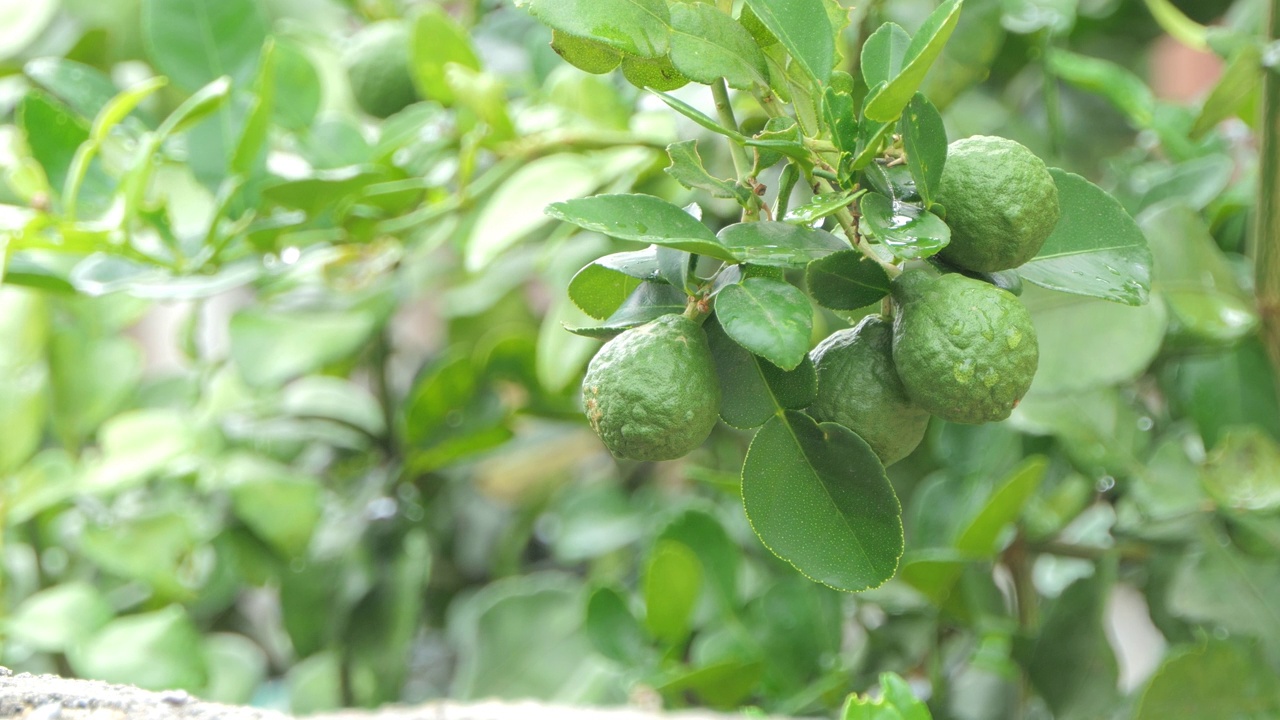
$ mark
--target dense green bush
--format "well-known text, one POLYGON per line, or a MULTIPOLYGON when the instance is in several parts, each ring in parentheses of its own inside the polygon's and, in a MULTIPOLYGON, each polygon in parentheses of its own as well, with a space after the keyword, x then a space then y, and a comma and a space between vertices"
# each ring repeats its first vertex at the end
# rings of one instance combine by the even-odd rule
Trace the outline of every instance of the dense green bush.
MULTIPOLYGON (((667 48, 664 26, 626 14, 666 0, 435 1, 353 0, 0 0, 0 664, 303 711, 437 697, 533 697, 591 704, 660 699, 664 706, 758 707, 772 714, 831 715, 851 693, 877 689, 914 720, 913 691, 937 718, 1273 717, 1280 713, 1280 407, 1259 320, 1248 235, 1258 187, 1262 79, 1277 63, 1258 0, 1173 5, 1169 0, 893 0, 845 8, 835 0, 669 5, 686 22, 729 23, 748 64, 667 48), (791 254, 716 245, 715 230, 765 216, 812 240, 814 222, 838 233, 852 202, 888 266, 937 253, 949 234, 918 179, 946 141, 981 134, 1015 138, 1051 165, 1070 242, 986 280, 1019 291, 1040 339, 1037 378, 1009 420, 977 426, 932 421, 919 449, 888 469, 850 432, 831 467, 803 470, 749 448, 752 426, 777 450, 780 428, 819 428, 781 395, 768 361, 803 369, 808 348, 880 307, 887 284, 855 304, 831 299, 870 277, 799 239, 791 254), (718 258, 735 267, 731 294, 766 289, 810 324, 750 349, 723 319, 705 325, 718 363, 745 365, 772 399, 763 410, 739 392, 706 443, 682 460, 649 464, 612 459, 582 416, 579 382, 602 337, 709 300, 706 267, 718 258), (663 233, 592 232, 587 197, 645 194, 663 208, 690 206, 705 234, 659 250, 625 239, 663 233), (396 65, 406 54, 416 102, 365 103, 347 69, 355 36, 375 22, 405 30, 376 81, 404 96, 396 65), (1148 88, 1154 49, 1177 45, 1223 59, 1223 75, 1190 105, 1148 88), (793 523, 790 491, 830 476, 847 477, 896 502, 793 523), (870 572, 848 575, 842 542, 868 538, 884 540, 870 572), (743 461, 784 522, 769 530, 741 491, 743 461), (609 15, 649 45, 582 28, 582 7, 609 15), (656 272, 639 279, 618 268, 618 253, 651 254, 656 272), (808 580, 816 561, 836 588, 874 587, 853 595, 808 580), (897 233, 904 201, 925 219, 897 233), (836 162, 815 177, 813 157, 836 162)), ((857 700, 843 715, 873 717, 857 700)))

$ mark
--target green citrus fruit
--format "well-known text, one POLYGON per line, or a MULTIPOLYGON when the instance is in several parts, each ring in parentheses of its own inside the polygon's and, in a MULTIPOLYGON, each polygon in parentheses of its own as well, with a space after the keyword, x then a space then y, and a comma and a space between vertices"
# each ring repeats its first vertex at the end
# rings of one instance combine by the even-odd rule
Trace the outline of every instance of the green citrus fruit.
POLYGON ((1057 188, 1043 161, 1019 143, 1001 137, 975 136, 950 143, 935 199, 945 208, 947 225, 951 228, 951 241, 939 255, 953 265, 975 271, 992 272, 1020 266, 1035 256, 1054 229, 1060 215, 1057 188))
POLYGON ((892 293, 899 309, 894 321, 893 355, 898 374, 910 398, 920 407, 950 422, 979 423, 1006 419, 1029 388, 1038 366, 1038 343, 1029 313, 1015 296, 993 285, 958 274, 950 274, 935 278, 920 269, 903 273, 892 283, 892 293))
POLYGON ((912 403, 896 372, 892 355, 892 324, 882 316, 868 316, 853 328, 836 331, 811 351, 810 356, 816 367, 818 379, 818 397, 810 409, 812 416, 821 422, 832 421, 851 429, 866 441, 886 466, 905 458, 920 442, 927 428, 929 414, 912 403))
POLYGON ((668 460, 684 456, 702 443, 717 422, 720 397, 720 389, 705 334, 698 324, 683 316, 673 314, 663 316, 645 325, 625 331, 605 344, 590 363, 583 382, 583 398, 587 416, 593 428, 613 454, 619 457, 647 461, 668 460))
POLYGON ((361 109, 375 117, 384 118, 419 100, 412 78, 410 68, 410 31, 406 25, 397 21, 381 21, 362 28, 352 39, 343 57, 354 98, 361 109))

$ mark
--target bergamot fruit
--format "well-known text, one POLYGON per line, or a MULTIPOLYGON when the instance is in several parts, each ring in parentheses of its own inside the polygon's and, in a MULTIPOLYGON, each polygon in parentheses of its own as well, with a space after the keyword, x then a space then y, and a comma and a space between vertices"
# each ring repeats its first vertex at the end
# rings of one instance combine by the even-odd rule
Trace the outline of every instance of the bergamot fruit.
POLYGON ((377 118, 386 118, 419 100, 410 70, 410 29, 400 21, 389 20, 371 24, 361 29, 352 39, 343 57, 354 98, 362 110, 377 118))
POLYGON ((669 460, 684 456, 700 445, 717 422, 720 397, 720 390, 705 332, 697 323, 681 315, 664 315, 647 324, 625 331, 605 344, 589 364, 583 383, 583 400, 587 416, 593 428, 613 454, 619 457, 647 461, 669 460))
POLYGON ((1001 137, 975 136, 950 143, 935 200, 945 208, 946 222, 952 232, 950 242, 940 253, 941 258, 956 266, 980 272, 992 272, 1020 266, 1035 257, 1057 224, 1060 212, 1057 190, 1052 177, 1043 161, 1021 144, 1001 137))
POLYGON ((892 283, 892 295, 899 308, 894 320, 893 356, 897 372, 912 402, 942 419, 959 423, 981 423, 1006 419, 1031 385, 1038 363, 1038 345, 1035 330, 1028 311, 1015 296, 990 284, 958 274, 950 274, 935 278, 923 270, 908 270, 892 283))
POLYGON ((834 332, 811 351, 810 356, 817 370, 818 384, 817 398, 810 409, 811 416, 822 422, 831 421, 847 427, 863 438, 886 466, 903 459, 920 443, 927 428, 929 414, 911 402, 896 371, 892 355, 892 324, 882 316, 868 316, 855 327, 834 332))

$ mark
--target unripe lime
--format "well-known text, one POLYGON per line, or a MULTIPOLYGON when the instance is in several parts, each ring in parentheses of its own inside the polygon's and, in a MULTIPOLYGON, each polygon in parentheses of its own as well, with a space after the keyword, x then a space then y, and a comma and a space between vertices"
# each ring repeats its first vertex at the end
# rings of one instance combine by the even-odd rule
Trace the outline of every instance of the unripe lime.
POLYGON ((343 57, 354 98, 361 109, 375 117, 384 118, 419 100, 410 70, 410 30, 403 22, 389 20, 371 24, 361 29, 352 39, 343 57))
POLYGON ((951 228, 951 241, 940 253, 941 257, 953 265, 975 271, 992 272, 1020 266, 1035 257, 1057 224, 1060 212, 1056 186, 1044 162, 1028 149, 1015 141, 999 137, 975 136, 951 143, 935 198, 946 210, 946 224, 951 228))
POLYGON ((613 454, 619 457, 647 461, 668 460, 684 456, 700 445, 717 422, 720 398, 720 389, 705 334, 698 324, 681 315, 670 314, 624 332, 606 343, 590 363, 583 382, 583 399, 587 416, 593 428, 613 454))
POLYGON ((851 429, 864 439, 886 466, 903 459, 922 441, 930 415, 910 401, 895 369, 892 354, 892 324, 882 316, 867 316, 855 328, 839 330, 828 337, 810 352, 810 356, 817 370, 818 380, 817 399, 810 408, 811 415, 820 422, 832 421, 851 429))
POLYGON ((936 278, 919 269, 905 272, 892 283, 892 293, 899 309, 894 321, 893 355, 898 374, 910 398, 920 407, 948 421, 960 423, 980 423, 1005 419, 1030 387, 1038 365, 1038 345, 1035 330, 1028 311, 1015 296, 992 285, 955 273, 936 278))

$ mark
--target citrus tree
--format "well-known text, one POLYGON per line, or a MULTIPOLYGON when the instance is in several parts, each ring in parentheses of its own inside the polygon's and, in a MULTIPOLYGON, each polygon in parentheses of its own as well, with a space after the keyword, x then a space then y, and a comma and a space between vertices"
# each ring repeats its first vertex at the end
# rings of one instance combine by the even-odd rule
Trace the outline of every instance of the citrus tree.
POLYGON ((1275 75, 1261 1, 1178 8, 1167 0, 917 0, 852 7, 836 0, 521 0, 517 3, 246 0, 0 1, 0 242, 5 250, 0 298, 0 520, 4 541, 0 663, 303 711, 434 697, 532 697, 606 704, 630 699, 842 717, 1265 717, 1277 711, 1280 412, 1267 344, 1270 236, 1275 178, 1271 107, 1260 91, 1275 75), (1149 48, 1179 46, 1221 63, 1222 75, 1191 105, 1150 88, 1140 61, 1149 48))

